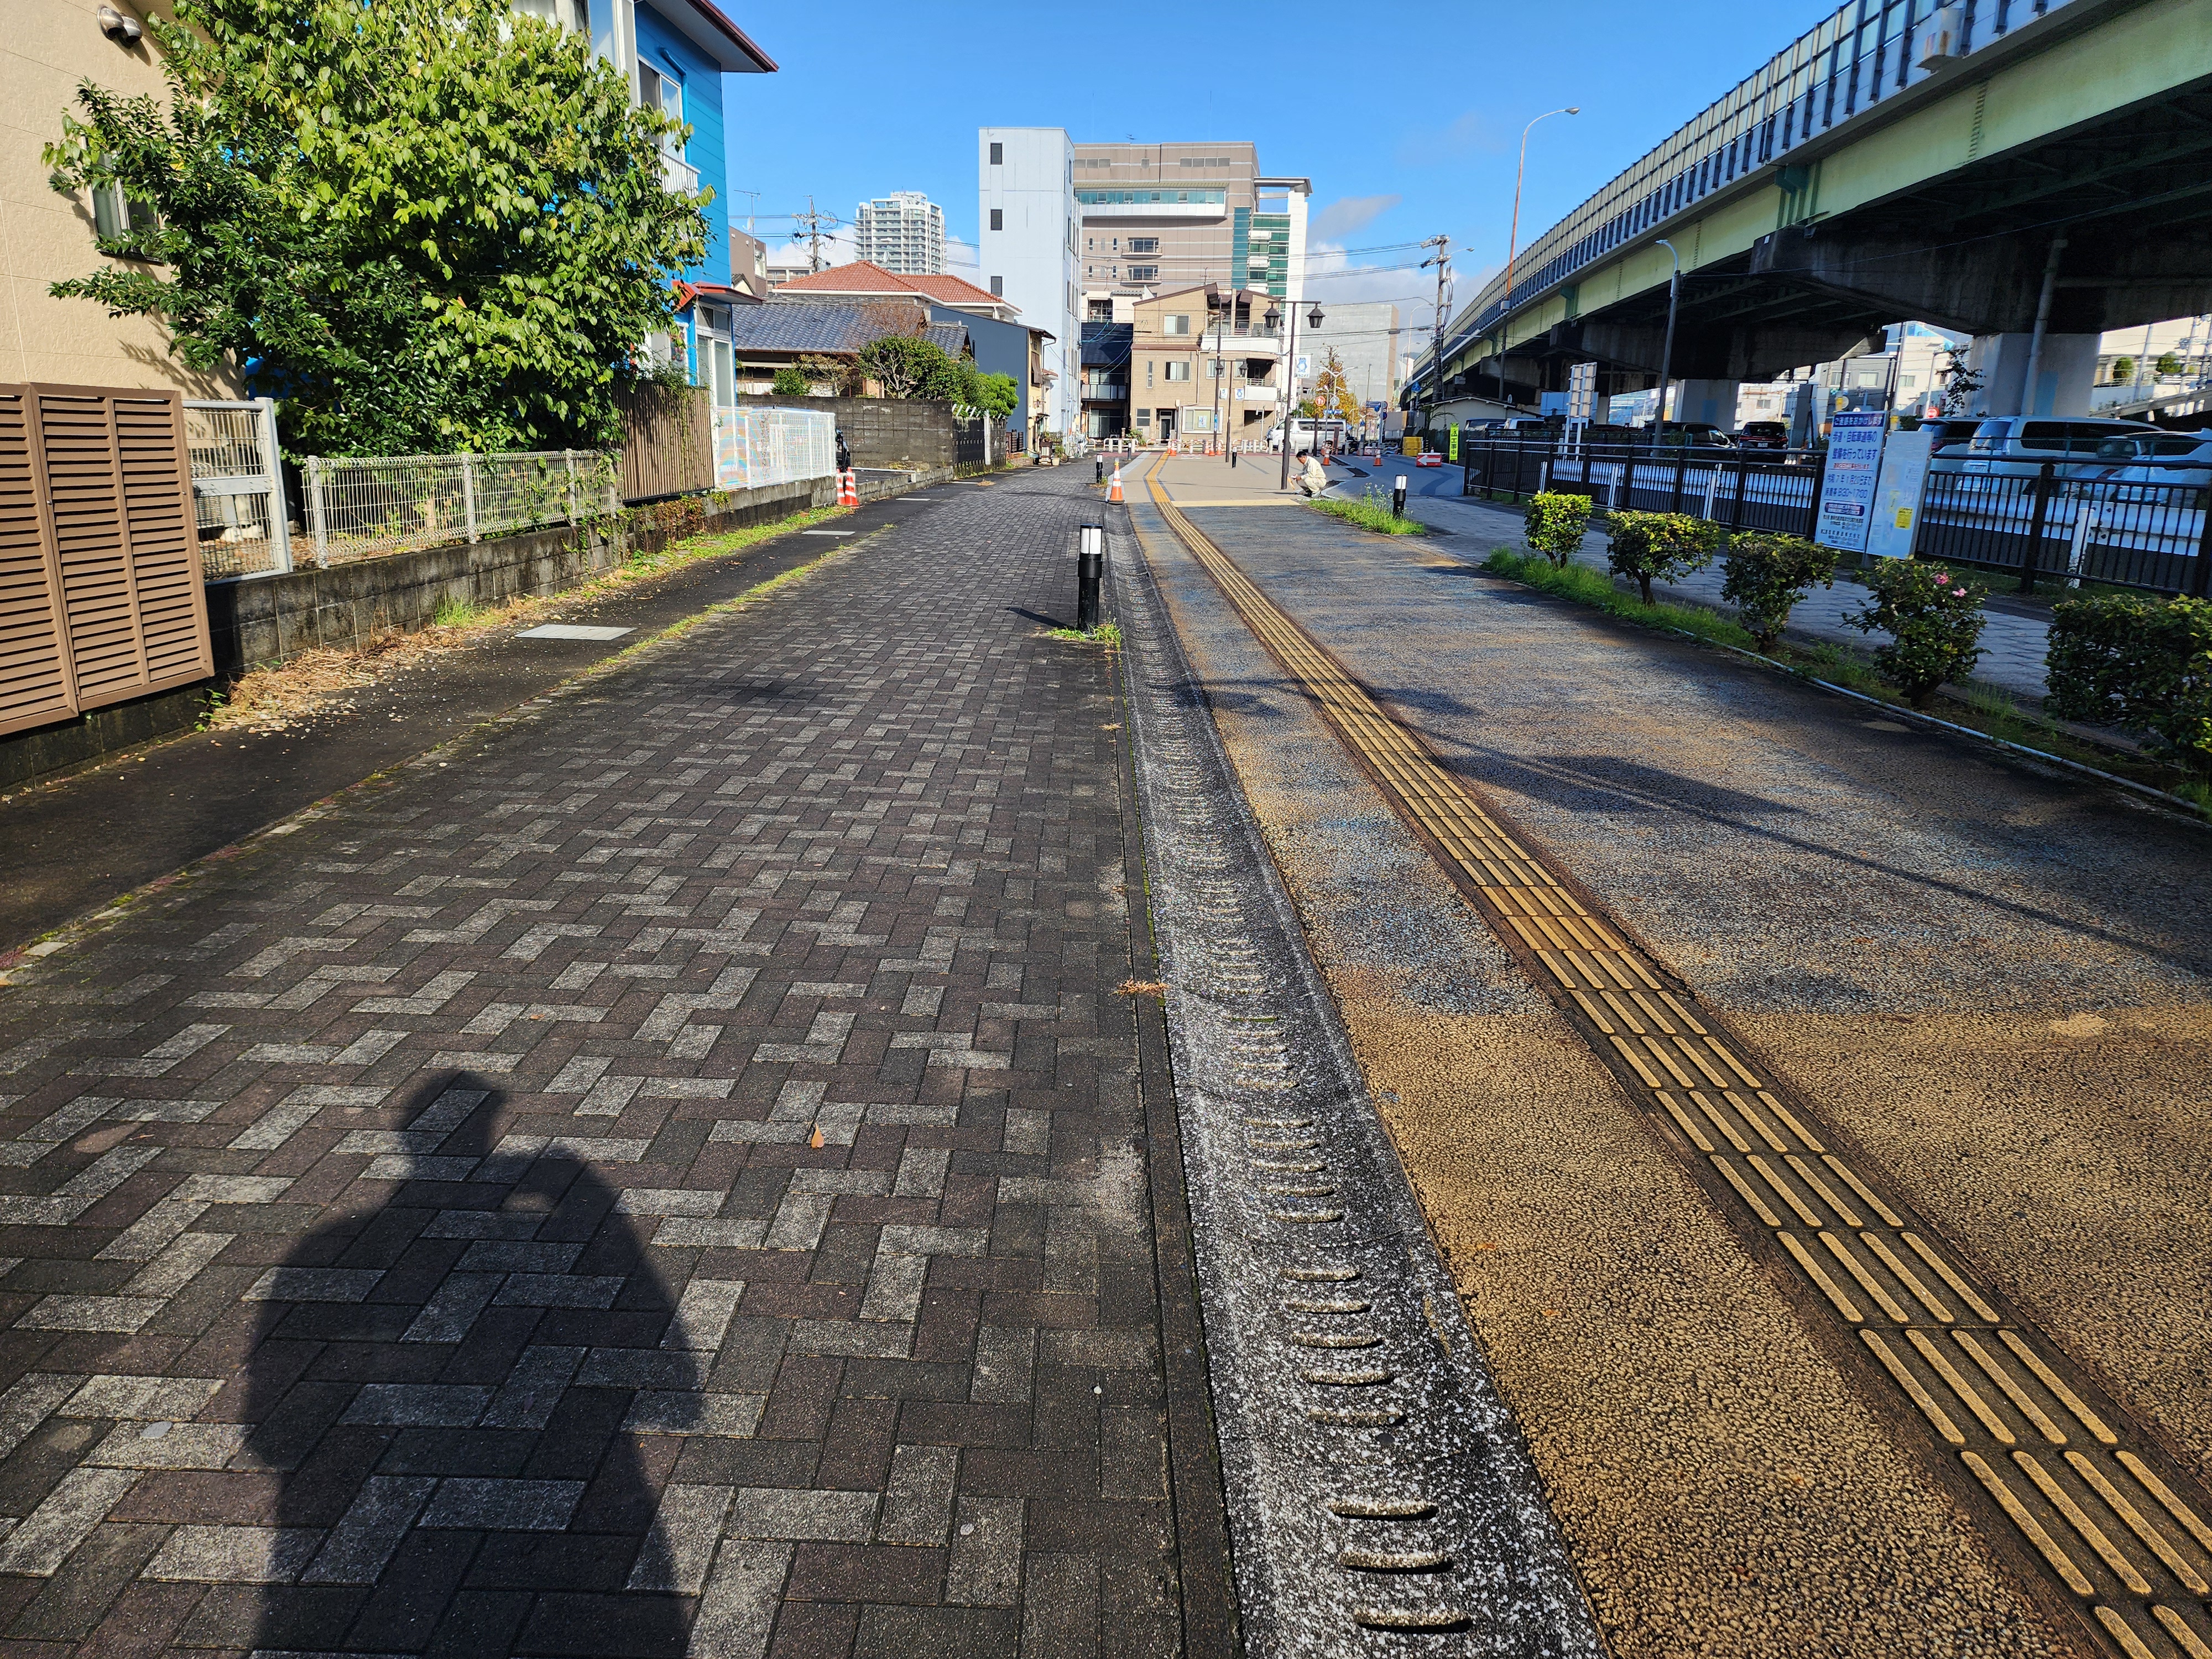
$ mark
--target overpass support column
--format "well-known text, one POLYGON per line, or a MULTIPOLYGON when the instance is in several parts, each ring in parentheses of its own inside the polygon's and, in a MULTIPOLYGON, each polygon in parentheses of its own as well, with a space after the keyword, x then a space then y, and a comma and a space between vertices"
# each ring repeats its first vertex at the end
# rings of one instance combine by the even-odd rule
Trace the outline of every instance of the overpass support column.
POLYGON ((1676 382, 1671 420, 1684 422, 1708 422, 1727 431, 1735 428, 1739 382, 1734 380, 1686 379, 1676 382))
POLYGON ((2020 415, 2061 416, 2088 414, 2100 339, 2100 335, 2045 333, 2033 391, 2026 386, 2027 363, 2034 346, 2032 332, 2017 331, 1974 337, 1966 361, 1982 383, 1968 412, 1990 416, 2020 415))

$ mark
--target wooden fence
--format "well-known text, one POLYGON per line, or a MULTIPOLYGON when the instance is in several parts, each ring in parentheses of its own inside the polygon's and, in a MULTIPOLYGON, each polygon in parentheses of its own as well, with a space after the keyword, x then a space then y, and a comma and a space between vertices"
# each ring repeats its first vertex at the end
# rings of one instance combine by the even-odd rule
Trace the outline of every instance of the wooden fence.
POLYGON ((712 398, 708 388, 641 384, 617 397, 624 421, 621 493, 624 501, 636 501, 712 489, 716 484, 712 398))
POLYGON ((0 733, 53 723, 88 711, 210 678, 213 667, 180 392, 37 385, 0 385, 0 733))

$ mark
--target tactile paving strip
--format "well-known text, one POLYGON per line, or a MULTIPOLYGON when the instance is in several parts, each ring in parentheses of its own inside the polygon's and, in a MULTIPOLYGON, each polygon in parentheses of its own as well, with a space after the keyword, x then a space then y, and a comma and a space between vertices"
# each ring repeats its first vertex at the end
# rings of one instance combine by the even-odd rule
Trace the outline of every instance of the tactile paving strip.
POLYGON ((1152 483, 1152 501, 1255 635, 1306 691, 1478 912, 1612 1069, 1736 1226, 1774 1247, 1765 1258, 1799 1277, 1864 1353, 1869 1376, 1887 1379, 1964 1480, 1956 1488, 2027 1547, 2017 1558, 2040 1566, 2110 1650, 2138 1659, 2212 1659, 2212 1506, 2194 1482, 1912 1212, 1881 1171, 1848 1149, 1814 1105, 1783 1084, 1753 1049, 1451 773, 1347 671, 1269 601, 1152 483))

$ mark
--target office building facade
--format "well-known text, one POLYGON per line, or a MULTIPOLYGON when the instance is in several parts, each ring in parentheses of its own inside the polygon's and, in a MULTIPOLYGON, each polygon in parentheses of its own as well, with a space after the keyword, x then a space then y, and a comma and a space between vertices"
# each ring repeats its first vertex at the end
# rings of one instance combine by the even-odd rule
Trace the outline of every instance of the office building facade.
POLYGON ((1086 315, 1111 316, 1110 298, 1177 290, 1198 283, 1263 291, 1279 301, 1297 293, 1303 281, 1309 180, 1262 175, 1255 144, 1215 143, 1081 143, 1074 147, 1074 162, 1086 315))

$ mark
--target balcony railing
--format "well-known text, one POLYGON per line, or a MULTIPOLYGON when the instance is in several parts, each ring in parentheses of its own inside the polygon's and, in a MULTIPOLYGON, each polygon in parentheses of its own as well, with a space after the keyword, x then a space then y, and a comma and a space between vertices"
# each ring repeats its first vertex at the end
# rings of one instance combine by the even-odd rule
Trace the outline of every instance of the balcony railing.
POLYGON ((697 168, 689 164, 679 156, 664 152, 662 157, 662 169, 665 187, 670 191, 696 196, 700 187, 700 175, 697 168))

